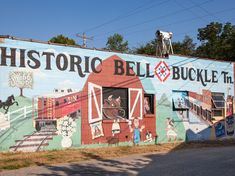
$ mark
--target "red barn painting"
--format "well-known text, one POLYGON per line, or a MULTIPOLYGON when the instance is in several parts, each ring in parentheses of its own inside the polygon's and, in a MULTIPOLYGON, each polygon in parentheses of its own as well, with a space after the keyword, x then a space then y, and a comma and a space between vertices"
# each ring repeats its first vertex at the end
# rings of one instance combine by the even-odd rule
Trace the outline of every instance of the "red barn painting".
MULTIPOLYGON (((126 62, 117 56, 113 55, 102 62, 102 72, 98 74, 96 73, 91 73, 88 78, 82 92, 82 104, 81 102, 82 110, 82 144, 108 143, 113 141, 120 142, 129 142, 136 136, 132 133, 140 133, 139 139, 142 141, 152 140, 152 137, 156 135, 156 116, 154 111, 152 115, 144 115, 144 90, 139 77, 137 76, 114 75, 114 60, 119 60, 124 63, 124 67, 126 66, 126 62), (138 119, 138 124, 133 124, 134 119, 138 119)), ((101 65, 97 65, 97 70, 101 69, 101 65)), ((131 74, 134 74, 133 70, 131 74)))

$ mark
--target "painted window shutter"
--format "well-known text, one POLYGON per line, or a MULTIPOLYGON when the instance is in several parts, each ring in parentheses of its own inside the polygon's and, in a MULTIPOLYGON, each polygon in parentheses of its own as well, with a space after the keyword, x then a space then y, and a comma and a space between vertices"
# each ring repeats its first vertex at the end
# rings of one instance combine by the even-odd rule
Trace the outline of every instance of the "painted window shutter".
POLYGON ((102 87, 93 83, 89 82, 88 83, 88 117, 89 123, 93 123, 102 120, 102 87))
POLYGON ((143 101, 142 97, 143 97, 142 93, 142 89, 130 88, 128 89, 129 93, 129 117, 130 119, 137 118, 142 119, 142 99, 143 101))

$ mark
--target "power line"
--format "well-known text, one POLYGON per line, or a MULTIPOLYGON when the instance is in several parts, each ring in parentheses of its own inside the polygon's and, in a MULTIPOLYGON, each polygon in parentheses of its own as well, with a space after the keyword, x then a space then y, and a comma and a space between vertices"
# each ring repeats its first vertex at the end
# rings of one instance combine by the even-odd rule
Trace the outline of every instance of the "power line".
MULTIPOLYGON (((155 28, 161 28, 177 24, 179 24, 194 20, 196 20, 200 17, 192 17, 194 18, 189 18, 182 20, 177 21, 173 23, 170 23, 156 27, 155 28)), ((129 36, 140 32, 151 30, 154 28, 152 27, 151 28, 147 28, 135 31, 131 31, 127 33, 124 33, 125 36, 129 36)), ((227 12, 229 10, 234 10, 235 8, 235 7, 233 8, 226 9, 219 11, 215 12, 212 14, 217 14, 227 12)), ((103 37, 102 35, 102 38, 98 38, 98 40, 96 37, 96 41, 99 40, 103 40, 104 35, 103 37)), ((204 16, 199 16, 202 17, 206 17, 211 15, 202 15, 204 16)))
MULTIPOLYGON (((219 18, 212 13, 208 11, 208 10, 204 8, 200 5, 198 5, 198 9, 199 8, 203 11, 209 15, 213 16, 214 18, 220 21, 221 21, 219 18)), ((195 4, 197 3, 193 2, 193 0, 190 0, 191 3, 195 4)))
MULTIPOLYGON (((200 16, 192 11, 192 9, 188 9, 189 12, 203 21, 207 23, 208 21, 205 20, 200 16)), ((178 5, 178 6, 182 8, 182 7, 185 8, 187 8, 182 4, 181 4, 176 0, 174 0, 174 3, 178 5)), ((195 4, 195 3, 194 2, 194 4, 195 4)))
MULTIPOLYGON (((184 9, 179 10, 169 13, 165 15, 163 15, 149 19, 150 20, 146 20, 142 22, 131 25, 125 27, 119 28, 115 30, 108 32, 109 33, 115 32, 118 31, 122 31, 126 29, 132 28, 138 26, 148 23, 149 23, 158 19, 168 18, 166 17, 171 16, 176 14, 181 13, 182 13, 182 12, 187 10, 190 9, 197 7, 199 6, 197 5, 203 5, 212 1, 215 1, 213 0, 209 0, 205 1, 199 4, 188 7, 184 9)), ((108 33, 103 33, 101 34, 96 35, 93 37, 101 36, 105 34, 106 34, 108 33)))
MULTIPOLYGON (((148 9, 152 8, 156 5, 152 5, 153 3, 154 4, 158 1, 154 1, 150 0, 150 1, 144 3, 127 13, 123 15, 123 14, 113 18, 113 19, 107 21, 103 23, 96 26, 90 28, 84 31, 89 32, 95 30, 109 24, 116 22, 128 17, 136 14, 148 9), (150 4, 151 6, 146 8, 142 8, 147 5, 148 7, 150 4)), ((159 5, 163 4, 170 1, 166 0, 158 4, 157 5, 159 5)))

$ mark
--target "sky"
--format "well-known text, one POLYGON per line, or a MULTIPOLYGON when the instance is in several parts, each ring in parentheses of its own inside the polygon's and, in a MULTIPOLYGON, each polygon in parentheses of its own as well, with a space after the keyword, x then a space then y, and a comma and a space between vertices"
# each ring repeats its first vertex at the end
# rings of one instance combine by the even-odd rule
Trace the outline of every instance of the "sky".
POLYGON ((198 28, 202 28, 214 21, 224 23, 228 22, 235 24, 235 0, 120 0, 116 1, 112 0, 19 0, 0 0, 1 11, 0 20, 0 35, 8 35, 25 39, 33 39, 42 41, 46 41, 55 36, 61 34, 74 39, 78 44, 82 44, 82 40, 75 35, 84 33, 88 36, 93 37, 93 41, 88 41, 87 46, 90 48, 101 48, 105 47, 108 37, 116 33, 121 34, 128 42, 131 49, 138 47, 155 38, 155 32, 158 30, 174 32, 172 42, 182 41, 186 34, 193 38, 195 42, 199 44, 197 40, 197 34, 198 28))

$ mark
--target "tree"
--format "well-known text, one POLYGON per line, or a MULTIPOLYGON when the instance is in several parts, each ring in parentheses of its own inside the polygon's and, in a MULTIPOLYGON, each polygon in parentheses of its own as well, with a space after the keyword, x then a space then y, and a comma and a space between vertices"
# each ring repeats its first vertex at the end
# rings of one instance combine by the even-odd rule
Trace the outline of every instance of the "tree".
POLYGON ((24 96, 23 93, 23 89, 26 88, 31 88, 32 90, 33 86, 33 72, 19 71, 13 71, 9 73, 9 86, 12 87, 16 87, 20 89, 20 96, 24 96))
POLYGON ((75 41, 74 40, 64 36, 61 34, 62 35, 57 35, 57 36, 50 39, 49 42, 62 44, 73 45, 77 45, 75 41))
POLYGON ((107 43, 106 44, 106 48, 110 50, 117 51, 125 52, 128 51, 128 41, 123 42, 125 41, 123 41, 123 36, 119 34, 116 33, 112 36, 108 37, 107 43))
MULTIPOLYGON (((193 43, 193 39, 188 36, 185 36, 184 40, 181 42, 173 42, 172 45, 173 49, 175 54, 188 55, 193 55, 195 53, 195 49, 196 45, 197 44, 193 43)), ((145 44, 146 45, 142 45, 139 47, 134 49, 134 53, 138 54, 155 55, 156 55, 156 50, 157 40, 151 40, 151 41, 145 44)))
POLYGON ((197 48, 196 55, 200 57, 204 57, 217 59, 228 60, 235 60, 235 26, 230 23, 222 24, 223 23, 213 22, 204 27, 205 28, 199 28, 198 31, 198 40, 202 41, 201 42, 201 45, 197 48))
POLYGON ((134 49, 134 53, 139 54, 152 55, 156 55, 156 45, 157 41, 155 40, 151 40, 151 41, 145 44, 146 45, 141 45, 141 46, 134 49))
POLYGON ((193 39, 186 35, 182 42, 173 42, 172 45, 175 55, 176 54, 186 55, 191 56, 195 54, 196 43, 193 43, 193 39))

